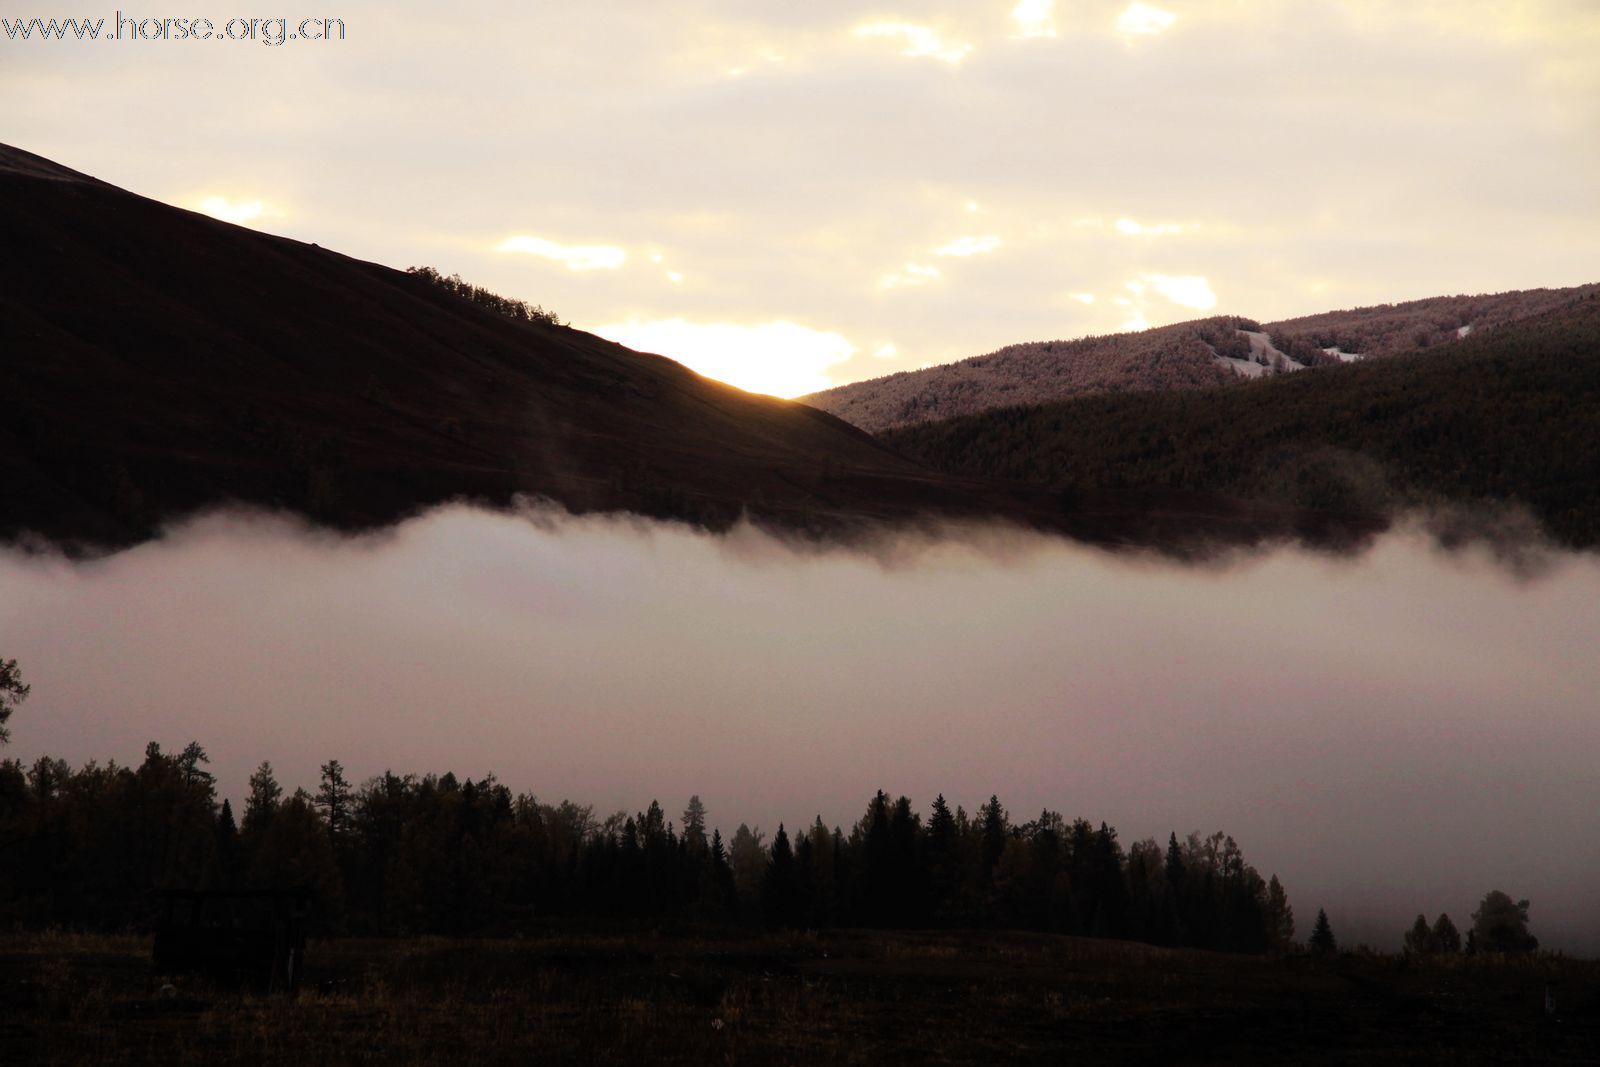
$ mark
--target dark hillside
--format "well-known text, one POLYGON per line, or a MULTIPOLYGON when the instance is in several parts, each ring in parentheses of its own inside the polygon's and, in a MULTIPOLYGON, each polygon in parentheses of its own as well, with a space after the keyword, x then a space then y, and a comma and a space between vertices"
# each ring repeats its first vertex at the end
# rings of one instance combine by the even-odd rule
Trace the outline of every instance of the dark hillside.
POLYGON ((1412 504, 1526 504, 1557 540, 1590 548, 1600 543, 1600 298, 1593 292, 1566 306, 1406 358, 1364 362, 1211 390, 1091 396, 1051 405, 1004 409, 962 419, 902 428, 882 435, 887 442, 951 473, 1013 480, 1037 487, 1078 491, 1139 486, 1222 494, 1301 507, 1388 511, 1412 504))
POLYGON ((143 538, 162 522, 196 508, 231 500, 294 510, 332 526, 365 528, 455 497, 504 504, 518 493, 550 497, 575 510, 621 509, 724 526, 744 510, 783 524, 809 526, 920 513, 1025 515, 1029 505, 960 486, 886 449, 854 427, 800 404, 749 394, 574 329, 498 316, 420 277, 228 224, 141 198, 16 149, 0 149, 0 242, 6 250, 0 294, 0 485, 0 537, 32 531, 53 539, 118 545, 143 538))

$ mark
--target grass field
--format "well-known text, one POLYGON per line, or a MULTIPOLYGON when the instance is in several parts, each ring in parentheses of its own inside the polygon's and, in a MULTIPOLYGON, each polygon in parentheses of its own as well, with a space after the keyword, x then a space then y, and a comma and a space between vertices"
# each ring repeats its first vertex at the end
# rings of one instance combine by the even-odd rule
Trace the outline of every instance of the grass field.
POLYGON ((238 993, 179 978, 172 989, 150 967, 148 938, 48 933, 0 935, 0 1064, 231 1063, 312 1065, 354 1063, 915 1063, 1172 1061, 1600 1063, 1600 963, 1550 957, 1453 959, 1418 963, 1380 956, 1262 959, 1046 935, 979 932, 765 934, 682 931, 551 931, 497 940, 342 940, 311 943, 304 986, 296 998, 238 993), (1547 986, 1558 1010, 1544 1010, 1547 986))

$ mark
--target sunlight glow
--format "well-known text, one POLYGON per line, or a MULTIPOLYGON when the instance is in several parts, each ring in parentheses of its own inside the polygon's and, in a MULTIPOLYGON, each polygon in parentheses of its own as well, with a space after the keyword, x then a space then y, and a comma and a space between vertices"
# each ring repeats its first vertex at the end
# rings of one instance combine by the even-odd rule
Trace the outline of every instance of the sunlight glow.
POLYGON ((577 272, 595 270, 612 270, 620 268, 626 260, 626 253, 622 248, 611 246, 568 246, 539 237, 518 235, 506 239, 496 246, 496 251, 522 253, 562 263, 568 270, 577 272))
POLYGON ((961 237, 934 250, 934 254, 941 256, 964 257, 991 252, 1000 247, 1002 243, 1001 237, 994 235, 961 237))
POLYGON ((1097 298, 1092 294, 1085 292, 1070 293, 1068 298, 1086 306, 1094 304, 1097 298))
POLYGON ((1052 38, 1057 36, 1054 14, 1054 0, 1020 0, 1009 14, 1017 28, 1017 36, 1024 38, 1052 38))
POLYGON ((229 223, 244 225, 266 214, 266 207, 260 199, 232 201, 222 196, 209 196, 199 201, 196 206, 199 211, 210 216, 229 223))
POLYGON ((1176 20, 1176 15, 1146 3, 1133 2, 1119 15, 1116 25, 1120 33, 1131 35, 1151 35, 1160 33, 1170 28, 1176 20))
POLYGON ((856 27, 853 32, 855 36, 886 38, 898 41, 901 45, 900 55, 933 58, 952 65, 958 64, 973 50, 969 43, 951 43, 944 40, 930 27, 905 22, 875 22, 856 27))
POLYGON ((856 347, 838 333, 816 330, 785 320, 750 325, 722 322, 704 323, 675 318, 607 324, 594 329, 595 334, 637 350, 665 355, 704 375, 749 391, 788 398, 826 389, 834 384, 827 375, 827 368, 846 361, 856 352, 856 347))

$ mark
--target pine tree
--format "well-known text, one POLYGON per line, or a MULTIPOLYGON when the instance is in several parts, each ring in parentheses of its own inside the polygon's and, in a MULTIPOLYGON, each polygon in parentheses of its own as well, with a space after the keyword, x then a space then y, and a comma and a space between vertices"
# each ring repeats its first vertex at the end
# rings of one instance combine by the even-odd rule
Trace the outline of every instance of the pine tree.
POLYGON ((762 846, 764 834, 759 828, 753 829, 741 822, 730 844, 728 857, 736 887, 742 915, 748 920, 754 921, 759 915, 761 887, 769 861, 767 849, 762 846))
POLYGON ((919 926, 925 921, 927 890, 925 869, 921 866, 918 846, 922 831, 920 819, 912 810, 909 798, 902 796, 895 801, 890 815, 887 858, 887 883, 890 923, 896 926, 919 926))
POLYGON ((858 861, 855 904, 858 922, 873 927, 887 925, 896 903, 893 896, 890 830, 890 802, 886 792, 877 790, 851 840, 858 861))
POLYGON ((342 838, 349 826, 350 818, 351 788, 344 776, 342 765, 336 760, 330 760, 321 767, 321 781, 314 804, 327 825, 330 836, 336 839, 342 838))
POLYGON ((698 795, 692 795, 682 815, 682 838, 691 854, 703 856, 708 846, 706 835, 706 809, 698 795))
POLYGON ((810 835, 805 833, 796 833, 793 845, 793 854, 795 877, 795 896, 792 912, 795 925, 814 928, 819 925, 816 919, 816 896, 815 892, 816 868, 810 835))
POLYGON ((788 837, 781 822, 771 848, 769 864, 762 880, 760 895, 763 918, 768 926, 788 927, 798 925, 798 880, 795 859, 788 837))
POLYGON ((1176 839, 1175 832, 1171 832, 1169 838, 1165 860, 1165 875, 1170 885, 1176 890, 1180 887, 1184 879, 1185 867, 1182 849, 1176 839))
POLYGON ((1293 911, 1282 886, 1275 873, 1268 882, 1265 922, 1269 947, 1280 951, 1287 948, 1293 943, 1294 927, 1293 911))
POLYGON ((213 882, 225 888, 235 886, 239 874, 238 841, 239 836, 230 801, 224 798, 216 823, 216 841, 213 856, 213 882))
POLYGON ((808 834, 813 869, 808 892, 815 922, 819 925, 832 925, 837 921, 840 892, 838 881, 839 873, 839 856, 834 837, 819 816, 816 816, 808 834))
POLYGON ((1423 914, 1419 913, 1410 929, 1404 937, 1404 950, 1409 955, 1421 957, 1431 956, 1438 951, 1438 940, 1423 914))
POLYGON ((723 843, 719 830, 713 830, 710 848, 710 861, 707 868, 710 873, 713 888, 726 914, 732 916, 739 915, 739 897, 733 870, 723 843))
POLYGON ((209 758, 202 746, 197 741, 191 741, 184 749, 178 758, 178 765, 182 772, 185 784, 191 786, 200 785, 210 796, 214 791, 215 776, 203 769, 199 765, 209 763, 209 758))
POLYGON ((1009 827, 1005 810, 1001 805, 996 795, 991 795, 989 802, 980 808, 979 817, 983 864, 986 875, 991 874, 1004 851, 1009 827))
POLYGON ((1433 927, 1433 936, 1439 952, 1452 954, 1460 952, 1462 947, 1460 934, 1456 927, 1446 913, 1440 913, 1433 927))
POLYGON ((31 691, 31 686, 23 684, 16 661, 0 659, 0 745, 9 743, 10 735, 6 725, 16 707, 26 699, 31 691))
POLYGON ((1313 931, 1308 944, 1311 951, 1318 955, 1330 955, 1337 951, 1336 941, 1324 909, 1319 909, 1313 931))
POLYGON ((936 921, 943 915, 958 889, 960 871, 956 822, 941 793, 933 803, 925 838, 925 851, 929 880, 929 904, 931 915, 936 921))
POLYGON ((248 780, 248 794, 240 833, 248 837, 264 830, 270 823, 279 806, 283 790, 276 780, 270 761, 263 761, 248 780))

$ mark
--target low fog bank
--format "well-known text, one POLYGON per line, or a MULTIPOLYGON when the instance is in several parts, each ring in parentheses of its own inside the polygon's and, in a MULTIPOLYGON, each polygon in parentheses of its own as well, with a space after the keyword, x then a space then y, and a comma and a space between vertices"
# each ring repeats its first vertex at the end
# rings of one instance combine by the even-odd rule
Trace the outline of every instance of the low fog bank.
POLYGON ((996 530, 835 551, 792 546, 749 528, 716 538, 643 521, 494 514, 453 507, 376 537, 342 540, 262 516, 210 515, 151 543, 92 563, 0 553, 0 653, 18 660, 35 693, 13 718, 8 757, 137 762, 151 738, 170 750, 199 739, 236 805, 255 763, 271 759, 282 783, 315 788, 320 763, 337 757, 357 780, 385 770, 496 775, 515 790, 635 812, 656 797, 674 815, 697 792, 720 828, 823 820, 849 827, 876 788, 909 795, 923 814, 937 792, 971 810, 995 792, 1020 822, 1045 807, 1115 825, 1125 845, 1140 837, 1224 829, 1256 867, 1285 881, 1303 938, 1322 905, 1342 942, 1394 947, 1416 913, 1448 911, 1463 929, 1481 894, 1494 887, 1531 900, 1531 927, 1547 946, 1600 955, 1600 808, 1594 786, 1600 761, 1600 561, 1545 554, 1533 577, 1475 550, 1444 554, 1423 532, 1396 532, 1352 560, 1287 549, 1193 568, 996 530))

